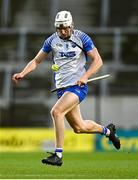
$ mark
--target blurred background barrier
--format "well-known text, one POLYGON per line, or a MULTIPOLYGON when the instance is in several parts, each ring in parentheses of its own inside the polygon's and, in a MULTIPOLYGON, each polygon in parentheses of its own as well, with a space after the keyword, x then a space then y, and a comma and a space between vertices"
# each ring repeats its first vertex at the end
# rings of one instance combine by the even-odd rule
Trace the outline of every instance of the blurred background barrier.
MULTIPOLYGON (((21 128, 23 127, 52 128, 52 121, 50 117, 50 110, 52 106, 56 101, 56 95, 50 93, 50 91, 54 86, 53 79, 52 81, 53 74, 51 70, 52 60, 52 54, 50 54, 47 60, 34 72, 30 74, 20 83, 16 86, 12 83, 11 78, 12 74, 21 70, 36 54, 42 46, 45 39, 55 31, 54 26, 54 17, 59 10, 69 10, 73 14, 76 29, 79 29, 85 32, 92 38, 102 57, 104 65, 100 72, 97 75, 112 73, 112 78, 89 84, 89 94, 86 99, 81 105, 82 112, 85 119, 93 119, 98 122, 106 125, 111 122, 115 123, 118 129, 138 131, 138 112, 137 108, 138 102, 138 21, 138 1, 121 0, 55 0, 26 0, 22 1, 14 0, 0 0, 0 128, 21 128)), ((68 123, 65 128, 69 128, 68 123)))
MULTIPOLYGON (((53 151, 55 146, 54 141, 54 133, 53 129, 43 128, 7 128, 5 128, 0 129, 0 152, 28 152, 49 151, 53 151)), ((64 149, 67 152, 79 152, 106 151, 116 151, 116 150, 112 145, 112 143, 108 141, 108 139, 101 135, 95 135, 87 134, 89 135, 81 134, 77 134, 77 135, 72 132, 72 130, 67 130, 65 134, 65 138, 64 149)), ((119 136, 121 140, 121 150, 119 151, 132 152, 138 152, 138 131, 130 130, 118 130, 117 133, 119 136)))
MULTIPOLYGON (((55 146, 54 141, 54 133, 53 129, 39 128, 3 128, 1 129, 0 130, 0 152, 6 152, 13 151, 11 152, 39 151, 54 151, 55 146)), ((74 134, 72 131, 73 130, 67 130, 65 134, 65 142, 64 147, 65 151, 73 152, 78 151, 90 152, 90 151, 94 150, 94 143, 95 135, 87 135, 87 136, 83 134, 79 135, 74 134)))

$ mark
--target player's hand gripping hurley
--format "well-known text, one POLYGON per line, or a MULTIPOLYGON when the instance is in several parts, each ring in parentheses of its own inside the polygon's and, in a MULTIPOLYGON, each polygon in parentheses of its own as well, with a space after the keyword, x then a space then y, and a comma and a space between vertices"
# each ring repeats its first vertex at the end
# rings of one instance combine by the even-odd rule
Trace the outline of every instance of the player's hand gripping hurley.
MULTIPOLYGON (((88 79, 87 83, 99 80, 107 78, 111 76, 110 74, 105 74, 107 75, 104 75, 96 77, 89 79, 88 79)), ((75 85, 77 84, 72 84, 74 85, 71 85, 63 87, 52 89, 51 92, 55 92, 55 91, 59 90, 70 87, 75 85)))

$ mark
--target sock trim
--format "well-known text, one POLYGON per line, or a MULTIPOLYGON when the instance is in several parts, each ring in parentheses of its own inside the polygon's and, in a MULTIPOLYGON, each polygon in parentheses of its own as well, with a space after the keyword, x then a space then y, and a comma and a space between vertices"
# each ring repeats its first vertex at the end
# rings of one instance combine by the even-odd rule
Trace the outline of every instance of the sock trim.
POLYGON ((57 148, 56 147, 55 152, 59 152, 62 153, 63 151, 63 149, 61 148, 57 148))
POLYGON ((107 128, 105 127, 103 127, 103 131, 102 134, 105 135, 106 135, 107 131, 107 128))

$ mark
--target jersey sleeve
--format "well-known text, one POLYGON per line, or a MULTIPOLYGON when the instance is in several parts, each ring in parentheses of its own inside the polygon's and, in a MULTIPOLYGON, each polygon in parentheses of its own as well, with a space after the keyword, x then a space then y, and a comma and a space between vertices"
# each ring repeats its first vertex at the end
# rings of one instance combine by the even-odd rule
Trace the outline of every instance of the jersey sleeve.
POLYGON ((82 41, 83 45, 83 48, 85 52, 87 52, 93 49, 95 46, 92 40, 86 33, 82 33, 81 37, 80 37, 82 41))
POLYGON ((52 42, 55 36, 55 34, 52 35, 48 38, 46 39, 42 47, 42 51, 46 52, 47 53, 48 53, 52 50, 51 45, 52 42))

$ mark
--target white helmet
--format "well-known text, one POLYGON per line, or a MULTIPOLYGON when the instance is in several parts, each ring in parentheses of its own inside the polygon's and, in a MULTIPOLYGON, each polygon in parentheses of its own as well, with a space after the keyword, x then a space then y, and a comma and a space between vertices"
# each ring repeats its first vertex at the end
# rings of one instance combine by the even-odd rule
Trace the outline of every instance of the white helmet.
POLYGON ((62 11, 58 12, 55 18, 55 27, 57 28, 61 26, 59 25, 64 25, 62 26, 67 27, 72 26, 73 21, 71 13, 68 11, 62 11))

